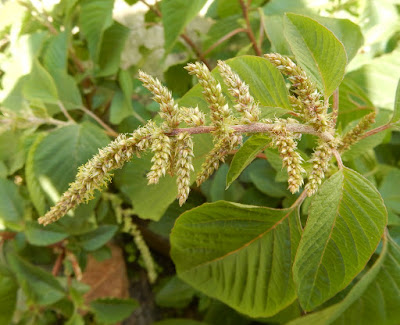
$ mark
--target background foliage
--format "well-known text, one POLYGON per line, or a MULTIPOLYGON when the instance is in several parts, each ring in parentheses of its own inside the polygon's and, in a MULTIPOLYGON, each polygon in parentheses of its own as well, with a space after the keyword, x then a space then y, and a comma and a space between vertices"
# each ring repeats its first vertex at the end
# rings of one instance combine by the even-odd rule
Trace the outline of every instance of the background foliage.
MULTIPOLYGON (((263 117, 284 116, 291 108, 284 79, 274 67, 258 56, 269 51, 294 56, 327 97, 338 87, 340 104, 338 128, 342 133, 352 128, 359 119, 374 110, 378 111, 375 127, 400 120, 400 95, 395 96, 399 76, 400 2, 396 0, 259 0, 247 1, 164 0, 155 4, 129 0, 1 1, 0 7, 0 324, 113 324, 128 318, 135 324, 257 324, 265 323, 316 324, 346 323, 353 324, 396 324, 399 318, 400 256, 400 135, 396 128, 384 131, 360 141, 342 156, 347 168, 338 172, 333 168, 312 205, 308 198, 299 210, 289 208, 296 198, 286 188, 287 174, 275 149, 265 148, 268 139, 261 135, 251 136, 238 152, 199 188, 193 187, 188 201, 182 208, 177 204, 175 178, 163 178, 158 185, 147 186, 146 174, 150 167, 150 154, 135 158, 116 174, 110 188, 53 225, 44 228, 35 223, 58 199, 75 177, 77 169, 119 133, 130 132, 156 116, 158 106, 136 78, 139 68, 156 76, 172 91, 181 105, 208 109, 195 80, 182 69, 189 62, 202 61, 213 69, 218 59, 226 60, 250 87, 251 94, 262 104, 263 117), (124 249, 132 298, 121 295, 88 299, 93 288, 82 282, 89 256, 103 262, 114 255, 108 244, 110 240, 124 249), (352 214, 345 208, 348 202, 362 207, 365 193, 372 206, 352 214), (377 246, 386 223, 381 216, 388 212, 387 240, 377 246), (150 257, 139 241, 142 235, 157 265, 146 262, 150 257), (338 259, 339 250, 344 270, 329 269, 332 262, 338 259), (336 277, 328 291, 324 282, 325 271, 336 277), (334 208, 341 210, 342 220, 333 228, 334 208), (150 286, 145 272, 158 274, 158 280, 150 286), (171 255, 176 265, 177 277, 169 252, 170 234, 174 224, 171 255), (257 279, 260 265, 267 270, 267 278, 257 279), (133 221, 136 231, 126 231, 126 218, 133 221), (351 234, 349 243, 341 239, 345 228, 351 234), (329 250, 309 253, 325 243, 329 250), (323 205, 328 201, 337 204, 330 210, 323 205), (203 250, 187 258, 201 243, 203 250), (206 226, 198 226, 201 220, 209 220, 206 226), (314 312, 302 318, 303 310, 314 312), (361 215, 363 222, 354 222, 361 215), (307 226, 301 236, 308 215, 307 226)), ((209 135, 195 136, 195 170, 199 167, 211 144, 209 135)), ((298 147, 307 161, 315 145, 313 136, 304 135, 298 147)))

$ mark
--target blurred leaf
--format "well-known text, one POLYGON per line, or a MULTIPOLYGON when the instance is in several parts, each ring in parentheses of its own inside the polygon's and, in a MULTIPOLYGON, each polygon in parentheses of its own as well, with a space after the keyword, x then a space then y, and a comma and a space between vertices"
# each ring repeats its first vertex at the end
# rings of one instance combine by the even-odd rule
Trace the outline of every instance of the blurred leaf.
POLYGON ((336 173, 324 182, 312 201, 306 226, 302 235, 293 268, 294 279, 300 303, 304 309, 308 311, 314 309, 346 287, 365 266, 378 245, 387 222, 387 212, 380 194, 372 184, 359 174, 352 170, 345 168, 336 173))
POLYGON ((122 91, 118 90, 114 95, 114 96, 111 103, 110 110, 110 122, 113 124, 118 124, 124 119, 129 116, 133 114, 133 109, 130 99, 129 102, 126 98, 126 97, 122 91))
POLYGON ((47 45, 43 54, 42 53, 43 60, 43 64, 47 71, 52 74, 57 71, 60 70, 66 73, 67 71, 68 47, 68 35, 67 31, 65 31, 58 34, 59 35, 52 36, 47 45))
POLYGON ((0 270, 0 324, 11 324, 11 320, 12 320, 16 305, 17 300, 17 296, 18 286, 14 278, 9 274, 0 270))
POLYGON ((210 296, 218 299, 240 312, 253 317, 264 317, 272 315, 283 309, 294 301, 296 296, 291 275, 291 267, 300 237, 300 229, 297 212, 291 209, 281 210, 260 207, 248 206, 222 201, 206 204, 186 212, 180 216, 176 222, 171 235, 171 255, 176 267, 178 276, 195 288, 210 296), (287 289, 281 291, 282 286, 287 289))
POLYGON ((198 321, 192 319, 176 318, 169 318, 167 319, 155 322, 151 325, 208 325, 208 324, 198 321))
POLYGON ((105 30, 103 36, 100 50, 98 64, 99 62, 99 70, 96 74, 98 77, 103 76, 115 75, 119 68, 122 50, 124 49, 125 43, 129 35, 130 31, 128 28, 116 22, 114 22, 109 28, 105 30))
POLYGON ((40 246, 48 246, 58 242, 68 237, 68 234, 64 232, 64 229, 58 224, 52 224, 45 227, 39 224, 35 221, 31 221, 26 223, 25 228, 25 234, 29 243, 33 245, 40 246))
POLYGON ((54 303, 63 298, 66 294, 64 290, 57 280, 49 273, 44 271, 40 268, 29 263, 20 257, 11 253, 8 256, 8 261, 10 266, 15 273, 19 283, 29 300, 40 305, 49 305, 54 303))
POLYGON ((399 217, 400 219, 400 191, 399 187, 400 181, 400 169, 393 169, 385 176, 380 185, 379 190, 385 202, 388 211, 389 217, 389 225, 392 221, 397 220, 400 222, 399 217))
POLYGON ((100 322, 106 324, 114 324, 118 322, 123 320, 131 315, 131 314, 139 305, 137 301, 132 299, 122 299, 110 298, 108 299, 99 299, 95 300, 90 303, 90 307, 96 318, 100 322))
MULTIPOLYGON (((57 88, 58 93, 61 104, 65 106, 66 109, 76 109, 82 106, 82 97, 76 82, 74 78, 63 71, 57 69, 53 71, 52 75, 57 88)), ((60 112, 60 109, 58 107, 57 112, 60 112)))
POLYGON ((18 188, 14 183, 9 180, 5 179, 0 179, 0 220, 6 227, 17 231, 21 230, 21 223, 23 222, 24 210, 24 200, 19 193, 18 188))
POLYGON ((258 135, 254 135, 244 142, 243 146, 239 149, 232 159, 226 180, 226 188, 228 188, 232 183, 241 173, 255 158, 258 153, 262 151, 262 149, 268 145, 269 139, 267 135, 262 134, 258 135))
POLYGON ((158 306, 164 307, 177 308, 185 308, 193 299, 196 292, 193 288, 175 276, 174 276, 165 283, 165 285, 156 293, 155 300, 158 306))
POLYGON ((112 12, 114 1, 112 0, 82 0, 80 2, 81 10, 79 20, 80 29, 87 40, 90 54, 93 61, 96 62, 98 61, 99 53, 102 41, 104 31, 112 25, 112 12))
POLYGON ((392 118, 390 122, 393 123, 395 123, 399 121, 400 119, 400 78, 397 85, 395 100, 394 105, 394 110, 392 118))
POLYGON ((118 226, 114 225, 101 225, 94 230, 94 231, 81 235, 79 238, 80 245, 87 251, 94 251, 98 249, 107 243, 114 236, 118 229, 118 226))
POLYGON ((67 325, 85 325, 85 324, 84 320, 80 314, 76 313, 74 313, 70 319, 64 324, 67 325))
POLYGON ((313 19, 304 16, 287 13, 284 19, 284 33, 296 58, 297 62, 311 77, 316 83, 318 87, 324 94, 327 99, 339 85, 343 78, 347 61, 347 56, 343 45, 335 36, 331 31, 313 19))
POLYGON ((165 43, 165 48, 166 52, 170 52, 173 47, 179 36, 184 30, 187 24, 195 17, 205 4, 206 4, 207 0, 194 0, 190 1, 182 0, 169 0, 161 2, 161 6, 163 25, 164 29, 165 43))

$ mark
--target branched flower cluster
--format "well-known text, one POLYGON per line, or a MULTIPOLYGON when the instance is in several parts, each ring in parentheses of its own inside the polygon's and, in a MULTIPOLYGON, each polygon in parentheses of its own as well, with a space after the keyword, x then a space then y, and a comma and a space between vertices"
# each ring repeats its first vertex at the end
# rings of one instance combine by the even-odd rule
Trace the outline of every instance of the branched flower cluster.
MULTIPOLYGON (((205 126, 205 115, 196 107, 179 107, 173 99, 171 92, 156 79, 140 71, 139 76, 145 87, 153 93, 154 99, 160 106, 160 115, 163 121, 160 125, 150 121, 130 135, 121 135, 107 147, 103 149, 79 170, 76 180, 63 195, 60 200, 39 222, 45 225, 57 220, 77 205, 91 199, 95 190, 105 187, 111 176, 111 170, 120 168, 135 155, 139 156, 140 152, 150 149, 153 153, 151 171, 146 175, 150 184, 155 184, 167 173, 177 176, 178 197, 180 206, 186 201, 190 191, 191 175, 193 171, 193 145, 192 134, 201 133, 211 133, 214 138, 214 147, 206 157, 196 178, 197 185, 201 184, 218 169, 220 162, 223 162, 227 154, 242 144, 242 134, 248 132, 268 132, 272 139, 271 144, 277 148, 288 173, 288 188, 293 193, 298 192, 303 183, 303 175, 305 171, 302 166, 302 159, 297 150, 297 142, 300 138, 301 133, 309 133, 319 136, 318 145, 311 158, 312 168, 305 190, 310 197, 316 192, 324 177, 333 154, 338 157, 337 151, 344 151, 360 138, 363 133, 373 122, 375 117, 374 112, 363 118, 354 129, 345 134, 340 145, 334 134, 333 124, 329 115, 321 95, 306 73, 289 59, 278 54, 267 54, 266 58, 280 70, 292 83, 292 95, 290 96, 294 109, 305 124, 291 118, 259 121, 260 115, 259 105, 250 94, 248 85, 224 62, 218 61, 218 69, 235 103, 234 107, 240 113, 240 119, 234 117, 223 93, 221 85, 203 63, 188 64, 186 68, 190 74, 195 75, 203 89, 203 95, 209 106, 211 125, 205 126), (178 128, 184 122, 189 128, 178 128)), ((135 238, 139 238, 134 229, 130 227, 135 238)), ((139 245, 141 240, 135 239, 139 245)))

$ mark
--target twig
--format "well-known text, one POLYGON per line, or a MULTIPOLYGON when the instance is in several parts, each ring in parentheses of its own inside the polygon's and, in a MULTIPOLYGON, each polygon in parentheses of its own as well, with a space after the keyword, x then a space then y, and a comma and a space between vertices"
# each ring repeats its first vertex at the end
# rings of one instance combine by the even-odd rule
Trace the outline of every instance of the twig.
POLYGON ((361 140, 368 137, 376 134, 392 127, 394 126, 390 123, 386 124, 385 124, 374 129, 368 131, 362 135, 359 139, 360 140, 361 140))
POLYGON ((247 27, 246 31, 249 38, 252 44, 254 50, 257 55, 260 56, 262 55, 262 52, 258 45, 254 35, 251 27, 250 22, 248 11, 248 7, 249 3, 246 5, 244 1, 245 0, 239 0, 242 10, 244 19, 245 19, 247 27))
POLYGON ((292 203, 291 208, 294 208, 298 206, 304 201, 307 196, 307 191, 305 188, 303 191, 293 204, 292 203))
POLYGON ((334 91, 333 96, 332 113, 332 120, 333 128, 335 128, 337 121, 339 109, 339 88, 338 88, 334 91))
POLYGON ((115 131, 103 121, 95 114, 84 106, 82 106, 79 108, 91 117, 107 131, 106 133, 110 135, 110 136, 117 137, 118 135, 119 134, 115 131))
POLYGON ((58 105, 60 109, 64 115, 70 122, 75 123, 77 122, 71 117, 71 116, 68 112, 65 107, 61 101, 58 101, 58 105))
POLYGON ((344 167, 343 162, 341 158, 340 153, 337 151, 339 150, 333 149, 333 154, 335 157, 337 161, 339 169, 343 169, 344 167))
MULTIPOLYGON (((268 159, 266 155, 265 154, 260 152, 261 153, 256 154, 257 159, 258 158, 267 160, 268 159)), ((234 155, 239 151, 237 150, 233 150, 229 152, 229 155, 234 155)))
POLYGON ((238 28, 234 30, 222 37, 210 46, 203 54, 205 56, 206 56, 213 50, 221 44, 230 38, 239 33, 243 32, 247 32, 247 29, 243 28, 238 28))
POLYGON ((0 238, 2 238, 4 240, 9 240, 14 239, 17 233, 8 231, 3 231, 1 232, 0 233, 0 238))
MULTIPOLYGON (((61 248, 61 250, 59 253, 55 263, 52 270, 52 274, 53 276, 57 276, 62 265, 62 263, 65 257, 65 249, 63 248, 61 248)), ((60 249, 60 248, 56 248, 59 249, 60 249)))
POLYGON ((258 10, 260 18, 259 36, 259 45, 260 49, 262 49, 262 45, 264 37, 265 28, 264 19, 264 15, 261 8, 258 8, 258 10))
MULTIPOLYGON (((180 35, 191 48, 194 52, 199 60, 202 61, 211 71, 211 66, 205 58, 203 53, 202 52, 197 46, 190 38, 189 36, 184 33, 180 35)), ((162 14, 160 10, 155 6, 149 4, 144 0, 139 0, 143 3, 159 17, 162 17, 162 14)))

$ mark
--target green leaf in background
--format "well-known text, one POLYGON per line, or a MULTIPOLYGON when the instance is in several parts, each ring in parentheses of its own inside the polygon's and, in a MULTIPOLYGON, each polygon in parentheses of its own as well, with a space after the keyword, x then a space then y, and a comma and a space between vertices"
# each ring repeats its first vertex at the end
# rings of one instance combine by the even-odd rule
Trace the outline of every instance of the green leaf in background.
POLYGON ((193 0, 189 1, 185 0, 170 0, 166 1, 162 1, 161 4, 162 17, 164 29, 165 44, 165 48, 166 52, 170 52, 178 38, 180 34, 182 34, 187 24, 195 17, 205 4, 206 4, 207 0, 193 0))
POLYGON ((8 228, 19 231, 21 228, 21 223, 23 222, 24 210, 24 200, 19 193, 18 188, 12 181, 5 179, 0 179, 0 223, 1 223, 8 228))
POLYGON ((359 174, 352 170, 345 168, 329 178, 321 187, 313 199, 309 211, 308 220, 301 239, 293 268, 294 279, 300 303, 306 311, 312 310, 346 287, 364 267, 377 247, 387 222, 387 212, 380 195, 373 185, 359 174))
POLYGON ((87 251, 93 251, 98 249, 107 243, 114 236, 118 229, 118 226, 114 225, 101 225, 95 229, 95 230, 80 236, 77 240, 80 242, 80 246, 87 251))
POLYGON ((45 68, 40 64, 38 60, 34 60, 31 71, 26 80, 23 86, 23 93, 26 98, 31 101, 40 100, 46 103, 56 103, 58 100, 58 94, 56 85, 53 78, 45 68))
POLYGON ((297 62, 313 79, 316 83, 318 87, 324 94, 327 99, 340 84, 343 78, 347 61, 347 57, 345 49, 343 45, 335 36, 331 31, 313 19, 300 15, 287 13, 284 19, 284 34, 290 45, 292 51, 296 58, 297 62))
POLYGON ((130 31, 128 28, 116 22, 114 22, 109 28, 105 30, 103 36, 100 50, 98 64, 99 62, 99 71, 95 74, 98 76, 105 76, 112 75, 116 74, 119 68, 122 50, 124 49, 125 43, 129 35, 130 31))
POLYGON ((348 77, 352 79, 367 95, 376 107, 393 110, 397 85, 400 78, 400 51, 396 50, 389 54, 385 54, 377 58, 372 59, 369 63, 362 66, 359 69, 349 72, 348 77))
POLYGON ((93 61, 97 63, 103 35, 103 34, 106 29, 112 25, 112 12, 114 1, 112 0, 82 0, 80 3, 81 8, 80 19, 80 29, 87 40, 90 54, 93 61))
POLYGON ((290 209, 281 210, 243 205, 224 201, 220 201, 215 203, 205 204, 182 214, 176 222, 171 235, 171 255, 176 267, 178 276, 195 288, 210 296, 218 299, 242 313, 255 317, 266 317, 276 313, 292 303, 296 296, 291 274, 291 267, 300 237, 300 226, 297 211, 290 209))
POLYGON ((388 236, 384 242, 382 251, 379 258, 363 277, 358 281, 347 295, 342 301, 323 310, 306 316, 288 323, 291 325, 309 325, 350 324, 369 324, 392 325, 398 324, 400 317, 400 278, 400 247, 388 236))
POLYGON ((11 320, 12 320, 16 305, 17 300, 17 296, 18 286, 15 280, 12 275, 0 269, 0 324, 11 324, 11 320))
POLYGON ((68 48, 68 35, 67 31, 65 31, 58 34, 59 35, 52 36, 47 45, 44 52, 43 57, 43 64, 47 71, 52 74, 56 71, 60 70, 67 73, 68 48))
POLYGON ((190 304, 193 299, 196 292, 192 287, 175 276, 174 276, 165 283, 165 285, 156 293, 155 300, 158 306, 164 307, 177 308, 183 308, 190 304))
POLYGON ((28 221, 25 226, 25 234, 28 242, 33 245, 40 246, 47 246, 59 242, 64 239, 68 237, 68 234, 64 232, 63 228, 58 224, 52 224, 48 226, 44 227, 40 225, 35 221, 28 221))
POLYGON ((191 319, 179 318, 171 318, 160 321, 154 322, 153 325, 209 325, 206 323, 202 322, 191 319))
POLYGON ((70 319, 64 324, 67 325, 85 325, 85 322, 81 315, 77 313, 74 313, 70 319))
POLYGON ((391 123, 395 123, 399 121, 400 119, 400 78, 397 85, 397 86, 394 105, 394 110, 393 115, 391 121, 391 123))
POLYGON ((133 114, 133 108, 131 102, 126 99, 126 97, 122 91, 118 90, 115 93, 113 98, 111 102, 110 111, 110 122, 113 124, 118 124, 122 122, 122 120, 129 116, 133 114))
POLYGON ((11 268, 14 272, 18 280, 19 285, 21 286, 29 300, 40 305, 49 305, 54 303, 63 298, 66 293, 63 288, 54 276, 38 267, 31 264, 17 255, 10 253, 7 258, 11 268))
POLYGON ((228 188, 232 183, 241 173, 255 158, 257 154, 261 151, 268 145, 270 139, 267 135, 261 134, 259 135, 254 135, 244 142, 243 146, 239 149, 232 159, 226 180, 226 188, 228 188))
POLYGON ((114 324, 123 320, 131 315, 132 313, 139 305, 137 301, 132 299, 103 298, 105 299, 97 299, 91 302, 90 305, 91 310, 95 315, 96 319, 103 324, 114 324))
POLYGON ((399 187, 400 181, 400 169, 392 169, 383 179, 380 185, 379 190, 384 200, 386 206, 388 210, 388 214, 389 224, 400 224, 400 191, 399 187))
MULTIPOLYGON (((56 85, 60 102, 67 110, 80 108, 83 104, 82 103, 82 98, 77 84, 74 78, 63 71, 57 68, 52 74, 52 76, 56 85)), ((57 112, 60 112, 60 109, 57 109, 57 112)))

